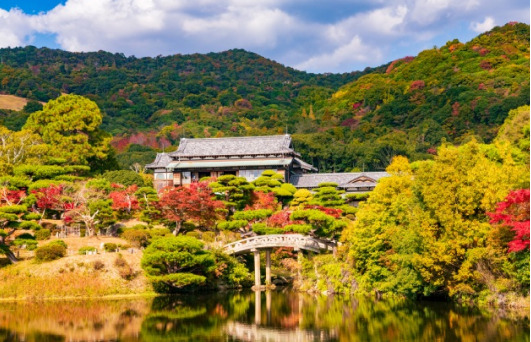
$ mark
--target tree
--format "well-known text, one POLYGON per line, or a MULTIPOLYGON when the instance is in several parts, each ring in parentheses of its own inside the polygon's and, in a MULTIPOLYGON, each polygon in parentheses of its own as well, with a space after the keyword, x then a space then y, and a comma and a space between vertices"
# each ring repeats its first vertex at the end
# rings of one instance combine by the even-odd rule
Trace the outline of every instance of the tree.
POLYGON ((289 204, 293 207, 302 207, 310 202, 313 198, 313 194, 309 190, 305 189, 300 189, 295 192, 293 196, 293 200, 289 204))
POLYGON ((214 227, 215 221, 219 217, 219 213, 223 208, 223 202, 213 199, 214 195, 206 182, 200 182, 198 183, 193 183, 188 187, 177 187, 167 188, 163 191, 157 204, 162 216, 168 220, 177 223, 173 234, 177 235, 181 229, 184 222, 189 221, 197 224, 203 228, 210 228, 214 227))
POLYGON ((44 143, 39 135, 33 133, 29 130, 24 130, 17 132, 11 131, 4 126, 0 126, 0 173, 7 174, 12 172, 13 167, 26 163, 34 165, 42 163, 49 150, 49 146, 44 143))
POLYGON ((52 184, 47 187, 34 190, 30 191, 36 198, 36 207, 42 211, 41 216, 44 219, 47 210, 51 210, 61 212, 65 211, 65 203, 63 195, 63 185, 58 185, 52 184))
POLYGON ((519 252, 527 250, 528 252, 530 245, 530 189, 521 189, 509 193, 505 199, 505 200, 497 204, 496 211, 492 213, 488 213, 491 219, 490 223, 507 227, 513 232, 511 241, 508 242, 508 252, 519 252))
POLYGON ((341 195, 344 191, 337 190, 337 183, 321 183, 316 190, 312 200, 309 202, 310 204, 319 205, 326 207, 337 207, 342 206, 345 202, 341 195))
POLYGON ((440 147, 434 160, 410 163, 403 157, 396 157, 387 170, 391 176, 381 180, 366 202, 361 203, 355 222, 345 230, 342 237, 349 247, 348 261, 352 263, 361 287, 369 291, 393 292, 411 296, 441 294, 448 294, 454 298, 471 299, 485 290, 496 292, 498 281, 510 284, 512 279, 505 266, 507 258, 488 243, 491 229, 487 215, 514 188, 529 186, 527 165, 515 163, 509 147, 502 145, 482 145, 472 141, 459 147, 447 146, 440 147))
POLYGON ((117 170, 113 171, 108 171, 104 173, 102 177, 107 180, 111 183, 120 184, 127 187, 134 185, 141 187, 145 186, 144 181, 141 175, 131 170, 117 170))
POLYGON ((124 186, 113 184, 111 185, 115 190, 110 193, 109 197, 112 201, 112 209, 119 212, 124 213, 128 216, 131 215, 131 211, 139 209, 139 203, 135 193, 138 189, 137 185, 132 185, 126 188, 124 186))
POLYGON ((135 195, 138 200, 141 213, 140 219, 145 222, 150 223, 155 221, 160 218, 160 212, 156 205, 159 200, 158 193, 154 188, 150 187, 141 187, 136 191, 135 195))
POLYGON ((109 155, 111 136, 99 129, 102 121, 102 115, 96 103, 86 98, 76 95, 63 95, 50 101, 44 106, 42 111, 32 113, 25 124, 24 128, 41 136, 44 142, 52 147, 50 153, 55 156, 65 158, 70 164, 87 164, 89 159, 93 157, 100 159, 104 159, 109 155))
POLYGON ((175 237, 167 237, 154 240, 146 249, 143 254, 141 264, 143 268, 152 282, 156 291, 161 292, 176 292, 174 291, 196 288, 205 284, 207 279, 216 268, 214 257, 211 252, 203 249, 203 243, 195 238, 186 236, 179 236, 175 237))
POLYGON ((215 194, 217 199, 222 201, 229 211, 229 213, 233 213, 236 210, 241 210, 251 202, 251 197, 254 186, 247 181, 245 177, 237 177, 233 175, 224 175, 219 177, 209 184, 209 186, 215 194))

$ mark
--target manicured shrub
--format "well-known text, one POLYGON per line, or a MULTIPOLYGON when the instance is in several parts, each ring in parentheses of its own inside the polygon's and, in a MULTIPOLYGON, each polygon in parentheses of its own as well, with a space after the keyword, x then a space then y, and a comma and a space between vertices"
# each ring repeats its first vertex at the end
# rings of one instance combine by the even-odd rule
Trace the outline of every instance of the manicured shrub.
POLYGON ((190 231, 192 232, 188 232, 187 231, 186 236, 188 236, 198 239, 200 238, 200 233, 195 231, 190 231))
POLYGON ((202 233, 202 240, 206 242, 214 242, 216 237, 216 234, 214 232, 208 231, 202 233))
MULTIPOLYGON (((50 261, 54 260, 59 259, 65 256, 67 251, 66 247, 59 243, 55 243, 51 242, 36 249, 35 254, 36 260, 41 261, 50 261)), ((55 241, 61 241, 60 239, 55 241)))
POLYGON ((48 243, 51 245, 58 245, 62 246, 66 249, 67 248, 67 244, 62 240, 58 239, 59 240, 54 240, 48 243))
POLYGON ((35 231, 35 239, 38 240, 47 240, 51 237, 51 233, 49 229, 42 229, 35 231))
MULTIPOLYGON (((29 238, 20 238, 20 236, 13 241, 13 244, 19 248, 24 248, 31 251, 36 249, 38 245, 38 242, 32 237, 28 239, 29 238)), ((27 234, 23 234, 21 235, 25 235, 27 234)))
POLYGON ((141 229, 143 230, 131 228, 130 229, 126 229, 121 235, 122 238, 126 240, 132 245, 138 248, 139 247, 143 247, 147 246, 148 242, 149 236, 146 230, 141 229))
POLYGON ((116 252, 117 248, 118 250, 118 245, 114 243, 104 243, 104 245, 103 247, 106 252, 116 252))
POLYGON ((156 238, 163 237, 169 235, 171 235, 171 230, 167 228, 154 228, 147 230, 147 232, 151 239, 156 238))
POLYGON ((78 252, 81 255, 85 255, 89 253, 90 252, 97 252, 97 248, 90 246, 84 246, 79 249, 78 252))

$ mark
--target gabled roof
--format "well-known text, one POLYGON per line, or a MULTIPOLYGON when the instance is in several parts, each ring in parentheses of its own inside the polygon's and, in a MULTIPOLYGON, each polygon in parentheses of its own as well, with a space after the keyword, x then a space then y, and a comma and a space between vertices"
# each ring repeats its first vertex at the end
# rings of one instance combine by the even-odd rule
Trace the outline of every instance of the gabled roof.
POLYGON ((323 173, 309 174, 293 175, 289 181, 297 188, 317 188, 319 184, 327 182, 337 183, 339 188, 349 188, 370 187, 374 187, 379 179, 390 175, 386 172, 360 172, 358 173, 323 173))
POLYGON ((215 138, 189 139, 183 138, 180 142, 178 150, 169 154, 173 158, 183 157, 195 157, 234 156, 281 154, 296 154, 293 149, 291 142, 291 135, 285 135, 267 136, 245 137, 215 138))
POLYGON ((146 165, 145 167, 149 169, 165 168, 169 163, 173 161, 173 160, 168 153, 157 153, 156 158, 154 162, 146 165))

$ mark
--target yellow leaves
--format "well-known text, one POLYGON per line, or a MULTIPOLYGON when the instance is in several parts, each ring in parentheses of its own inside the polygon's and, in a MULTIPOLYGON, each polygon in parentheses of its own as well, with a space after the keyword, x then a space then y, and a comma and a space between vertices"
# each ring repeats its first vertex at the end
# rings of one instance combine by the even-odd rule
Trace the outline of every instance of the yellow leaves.
MULTIPOLYGON (((499 237, 493 236, 486 212, 493 210, 496 204, 504 198, 508 192, 523 183, 529 174, 528 166, 515 163, 511 156, 510 149, 505 145, 482 145, 472 141, 460 147, 442 146, 434 160, 417 162, 412 167, 404 157, 396 157, 387 170, 392 175, 382 179, 367 201, 358 209, 356 222, 344 231, 343 239, 349 246, 349 257, 355 261, 354 267, 361 275, 363 283, 378 288, 388 286, 391 291, 398 278, 416 274, 422 279, 425 293, 444 289, 452 295, 470 296, 481 290, 485 273, 476 268, 486 259, 492 262, 497 257, 484 251, 492 251, 499 247, 486 245, 488 241, 505 239, 500 232, 499 237)), ((502 273, 501 265, 496 272, 502 273)))

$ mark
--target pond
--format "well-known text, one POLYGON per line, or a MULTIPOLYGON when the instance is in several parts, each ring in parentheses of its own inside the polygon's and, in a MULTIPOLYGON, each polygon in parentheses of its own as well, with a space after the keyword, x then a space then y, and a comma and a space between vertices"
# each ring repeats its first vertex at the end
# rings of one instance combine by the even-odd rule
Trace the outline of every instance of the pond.
POLYGON ((53 301, 33 303, 0 303, 0 341, 187 341, 436 341, 529 341, 529 317, 519 319, 504 317, 500 312, 488 313, 476 309, 459 307, 448 303, 432 302, 411 302, 400 300, 376 300, 364 298, 303 294, 287 289, 268 292, 243 292, 185 295, 147 299, 83 301, 53 301))

